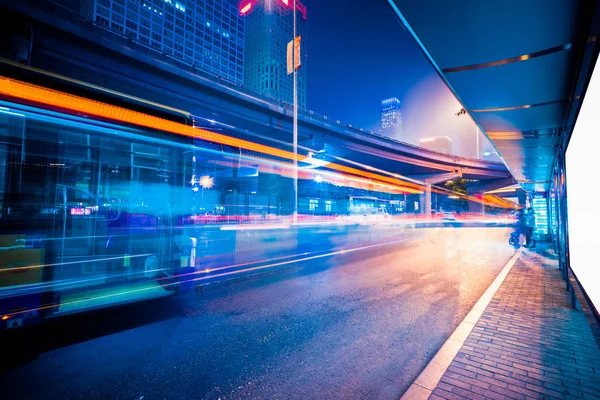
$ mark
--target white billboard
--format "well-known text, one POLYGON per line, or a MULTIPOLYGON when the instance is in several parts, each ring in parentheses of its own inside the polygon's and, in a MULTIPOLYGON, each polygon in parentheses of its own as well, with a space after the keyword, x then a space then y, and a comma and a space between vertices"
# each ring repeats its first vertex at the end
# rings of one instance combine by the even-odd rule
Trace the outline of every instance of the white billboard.
POLYGON ((567 200, 568 213, 569 249, 571 267, 596 308, 600 311, 600 182, 597 178, 599 167, 598 161, 600 154, 600 62, 595 68, 584 99, 566 154, 567 200))

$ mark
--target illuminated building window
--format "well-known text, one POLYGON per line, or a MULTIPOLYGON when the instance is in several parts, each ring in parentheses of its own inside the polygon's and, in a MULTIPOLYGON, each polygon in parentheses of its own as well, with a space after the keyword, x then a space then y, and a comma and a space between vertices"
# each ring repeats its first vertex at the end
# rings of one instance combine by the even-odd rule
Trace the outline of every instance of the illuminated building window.
POLYGON ((244 84, 244 19, 240 14, 239 9, 227 0, 212 0, 213 7, 206 2, 166 0, 161 1, 139 0, 81 0, 82 17, 108 29, 131 38, 160 52, 165 51, 174 57, 185 61, 206 72, 214 72, 204 68, 202 51, 195 50, 198 46, 203 49, 213 45, 221 48, 225 51, 220 58, 213 58, 218 76, 236 84, 244 84), (164 38, 173 39, 182 44, 184 37, 188 40, 183 48, 162 50, 164 38))

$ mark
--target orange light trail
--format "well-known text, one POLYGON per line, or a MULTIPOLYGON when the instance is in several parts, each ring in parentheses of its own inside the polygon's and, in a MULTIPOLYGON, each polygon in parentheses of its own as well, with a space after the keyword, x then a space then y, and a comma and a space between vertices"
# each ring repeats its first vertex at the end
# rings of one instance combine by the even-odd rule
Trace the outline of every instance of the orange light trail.
MULTIPOLYGON (((419 194, 423 192, 402 186, 363 179, 354 175, 317 170, 310 170, 310 171, 299 169, 297 178, 305 180, 313 180, 316 174, 322 174, 327 177, 326 181, 341 186, 350 186, 349 181, 357 184, 353 187, 368 190, 374 190, 368 186, 377 186, 377 192, 396 193, 419 194), (331 176, 336 174, 338 176, 331 176)), ((293 178, 293 164, 284 162, 277 162, 277 165, 272 165, 274 161, 259 157, 252 157, 261 163, 260 168, 261 172, 276 174, 283 177, 293 178)), ((226 161, 215 161, 215 164, 230 167, 240 164, 238 162, 226 161)), ((244 166, 255 166, 255 163, 245 162, 244 166)))
MULTIPOLYGON (((310 157, 241 139, 236 138, 183 124, 139 112, 78 96, 7 78, 0 77, 0 94, 6 97, 35 103, 98 118, 130 124, 151 129, 155 129, 197 139, 244 149, 285 159, 308 163, 312 161, 310 157)), ((407 187, 422 191, 422 187, 416 184, 338 164, 330 163, 326 167, 336 170, 363 177, 407 187)))
MULTIPOLYGON (((78 96, 4 77, 0 77, 0 94, 7 98, 23 100, 37 104, 74 112, 79 115, 92 116, 103 119, 125 123, 151 129, 155 129, 179 135, 244 149, 270 155, 279 158, 312 164, 310 157, 241 139, 236 138, 157 117, 139 112, 78 96)), ((400 190, 415 194, 423 193, 425 187, 421 185, 335 163, 328 163, 326 168, 398 186, 400 190)), ((456 194, 461 198, 471 201, 485 204, 485 200, 462 194, 456 194)), ((515 208, 498 201, 491 201, 499 207, 506 208, 515 208)), ((431 188, 434 193, 448 194, 449 191, 431 188)))

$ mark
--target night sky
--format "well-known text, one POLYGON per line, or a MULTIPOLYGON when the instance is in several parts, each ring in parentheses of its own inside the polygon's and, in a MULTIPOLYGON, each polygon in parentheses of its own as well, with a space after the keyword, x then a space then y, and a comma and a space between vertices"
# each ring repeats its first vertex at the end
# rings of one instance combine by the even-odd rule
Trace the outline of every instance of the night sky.
MULTIPOLYGON (((403 101, 406 92, 422 79, 436 74, 396 17, 387 0, 301 0, 307 8, 307 37, 302 43, 307 59, 307 108, 319 114, 372 131, 379 129, 380 119, 380 102, 385 98, 396 97, 403 101)), ((240 5, 240 0, 228 0, 233 4, 240 5)))
POLYGON ((378 128, 380 119, 380 101, 386 98, 398 97, 402 102, 407 91, 419 81, 434 74, 433 69, 400 23, 386 0, 346 0, 342 2, 330 0, 304 0, 308 13, 307 23, 307 107, 320 114, 373 131, 378 128))
MULTIPOLYGON (((455 113, 460 110, 461 106, 433 69, 412 38, 404 29, 387 0, 301 0, 307 8, 307 37, 302 40, 303 51, 306 55, 307 81, 307 108, 318 114, 327 115, 330 120, 339 120, 343 123, 375 132, 379 131, 381 117, 380 104, 383 99, 396 97, 402 101, 402 133, 399 140, 415 144, 419 144, 419 139, 432 136, 448 136, 453 142, 453 154, 470 155, 465 148, 475 143, 475 126, 470 118, 456 118, 455 113)), ((229 0, 239 5, 240 0, 229 0)))
MULTIPOLYGON (((475 125, 469 117, 458 118, 454 115, 462 107, 431 66, 412 38, 404 29, 387 0, 302 0, 307 7, 307 37, 305 50, 307 54, 307 107, 315 112, 354 126, 375 132, 380 129, 380 103, 385 98, 396 97, 402 101, 402 113, 403 125, 400 140, 415 144, 422 138, 432 136, 447 136, 453 141, 453 154, 475 157, 475 125)), ((482 138, 484 151, 491 149, 488 140, 482 138)))

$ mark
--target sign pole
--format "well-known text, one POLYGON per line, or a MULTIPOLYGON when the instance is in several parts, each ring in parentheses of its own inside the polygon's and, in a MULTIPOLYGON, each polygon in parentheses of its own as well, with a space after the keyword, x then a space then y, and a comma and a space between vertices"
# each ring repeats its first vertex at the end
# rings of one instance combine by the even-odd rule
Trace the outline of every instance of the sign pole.
POLYGON ((298 221, 298 164, 297 160, 298 152, 298 115, 297 92, 297 69, 295 64, 296 56, 296 39, 297 35, 296 28, 296 0, 293 0, 293 39, 292 50, 293 54, 292 58, 293 72, 293 150, 294 156, 293 165, 294 187, 293 223, 296 224, 298 221))

